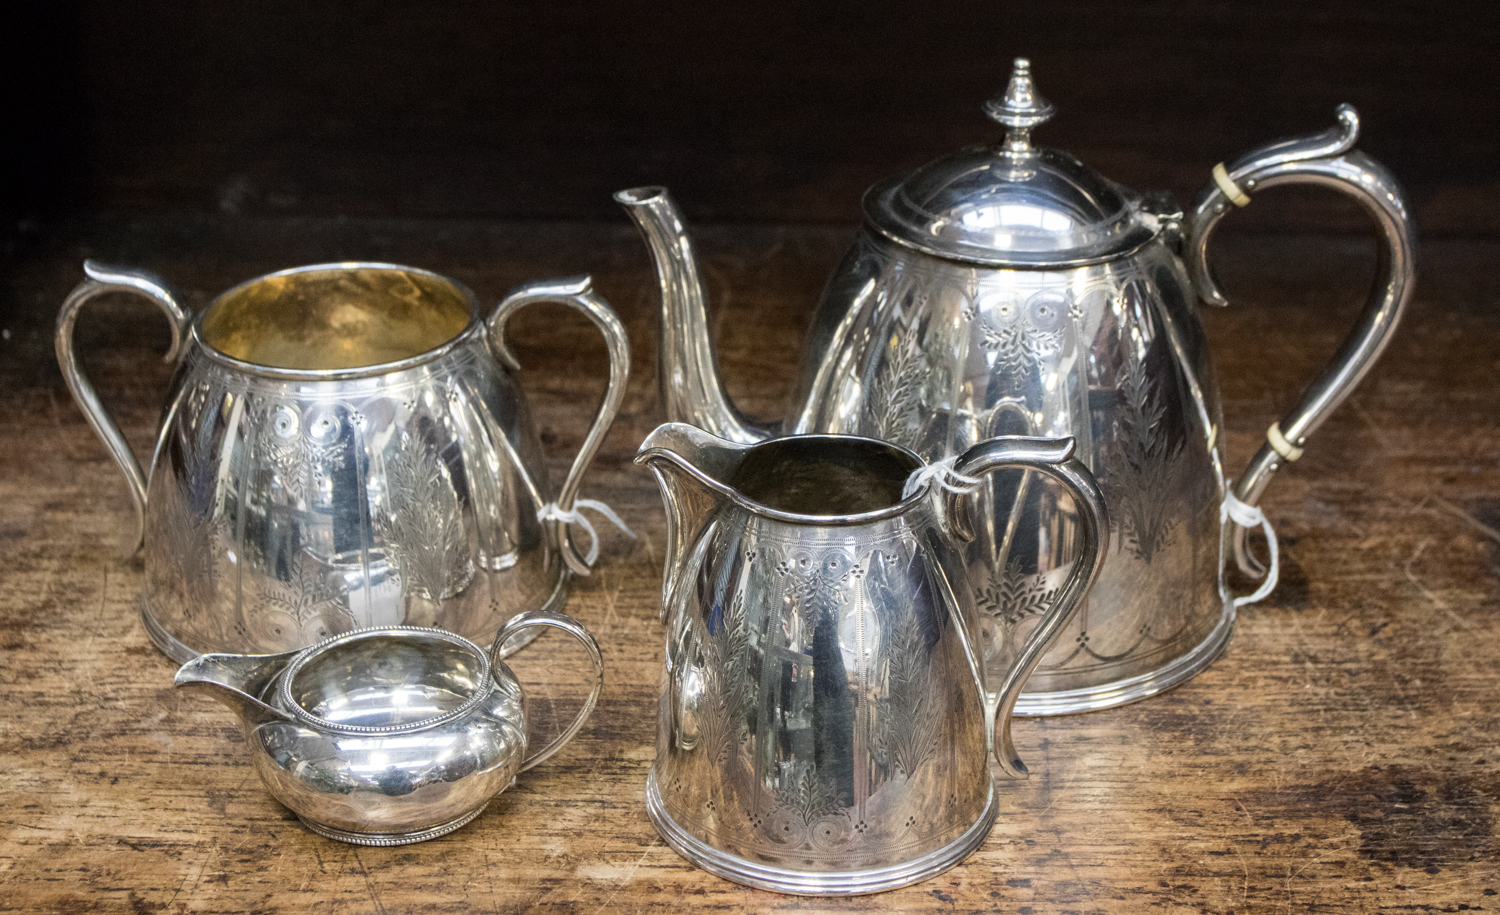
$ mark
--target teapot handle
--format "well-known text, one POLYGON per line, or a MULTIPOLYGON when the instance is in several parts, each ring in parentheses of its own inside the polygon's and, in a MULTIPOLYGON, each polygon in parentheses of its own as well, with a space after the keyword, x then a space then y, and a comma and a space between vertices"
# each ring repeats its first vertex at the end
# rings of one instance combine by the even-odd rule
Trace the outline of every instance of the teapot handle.
MULTIPOLYGON (((1284 184, 1306 183, 1337 189, 1356 199, 1374 219, 1380 231, 1379 280, 1359 320, 1321 376, 1314 381, 1295 408, 1267 430, 1267 438, 1233 486, 1233 495, 1246 506, 1255 506, 1278 467, 1299 459, 1307 440, 1362 379, 1387 346, 1413 291, 1415 276, 1415 228, 1403 193, 1394 176, 1381 163, 1354 149, 1359 130, 1358 114, 1352 106, 1337 107, 1338 125, 1323 133, 1275 142, 1253 150, 1226 167, 1221 163, 1213 169, 1214 184, 1201 197, 1192 218, 1185 256, 1195 284, 1204 303, 1221 306, 1228 304, 1207 266, 1206 247, 1215 227, 1229 210, 1249 205, 1251 192, 1284 184)), ((1241 571, 1251 578, 1262 578, 1266 569, 1247 551, 1248 528, 1237 523, 1232 534, 1234 556, 1241 571)))
MULTIPOLYGON (((505 324, 516 311, 536 302, 554 302, 571 306, 584 314, 598 327, 606 342, 610 367, 608 383, 593 423, 558 494, 554 511, 544 520, 553 525, 562 555, 569 569, 577 575, 588 576, 597 550, 597 538, 587 555, 581 553, 572 539, 570 521, 579 519, 575 502, 583 475, 592 461, 623 400, 630 364, 629 342, 623 325, 609 304, 593 291, 589 275, 556 280, 531 282, 516 288, 497 305, 485 322, 496 355, 510 369, 519 371, 519 364, 507 346, 504 334, 505 324)), ((593 507, 603 504, 581 499, 593 507)), ((585 527, 593 535, 592 527, 585 527)))
POLYGON ((56 356, 66 383, 90 425, 102 440, 125 475, 137 515, 137 532, 129 550, 138 549, 144 539, 147 478, 118 426, 106 410, 78 360, 73 339, 76 322, 83 306, 97 296, 120 292, 134 293, 152 300, 168 318, 172 336, 171 345, 163 360, 169 363, 176 361, 182 352, 191 322, 191 314, 180 305, 163 279, 149 272, 110 266, 89 260, 84 263, 85 280, 70 292, 59 311, 54 339, 56 356))
MULTIPOLYGON (((1074 438, 1056 439, 1008 436, 977 443, 958 458, 953 468, 956 474, 972 478, 1000 469, 1017 468, 1037 471, 1056 479, 1071 496, 1078 510, 1081 550, 1057 599, 1019 651, 999 687, 993 713, 993 752, 1003 771, 1012 778, 1027 778, 1027 768, 1017 755, 1011 737, 1012 710, 1027 680, 1040 660, 1080 608, 1108 553, 1108 514, 1102 492, 1088 466, 1074 456, 1074 438)), ((967 491, 948 492, 948 519, 954 534, 963 541, 972 540, 974 536, 967 491)))
POLYGON ((540 627, 551 627, 559 629, 571 636, 583 645, 592 664, 591 689, 580 710, 567 728, 542 749, 528 755, 522 762, 519 771, 523 772, 548 759, 572 739, 585 723, 595 706, 603 685, 603 665, 602 656, 596 641, 582 623, 565 614, 551 611, 528 611, 512 617, 499 631, 489 650, 492 663, 497 670, 501 666, 502 648, 509 639, 526 629, 540 627))

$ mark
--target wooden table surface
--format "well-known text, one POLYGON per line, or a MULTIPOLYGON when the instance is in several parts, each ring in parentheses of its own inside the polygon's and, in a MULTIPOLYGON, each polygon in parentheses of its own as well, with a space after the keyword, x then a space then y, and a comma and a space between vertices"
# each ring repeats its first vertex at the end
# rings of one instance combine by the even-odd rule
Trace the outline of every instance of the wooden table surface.
MULTIPOLYGON (((1426 243, 1416 302, 1383 362, 1270 490, 1264 504, 1283 542, 1281 587, 1244 612, 1227 651, 1210 669, 1168 694, 1113 711, 1015 724, 1019 750, 1035 771, 1029 782, 1002 782, 1003 810, 989 840, 965 863, 916 887, 854 900, 806 900, 745 889, 689 866, 658 839, 643 809, 663 634, 656 619, 665 521, 652 479, 630 461, 638 441, 660 420, 654 394, 655 289, 644 250, 626 225, 220 219, 94 220, 17 232, 7 240, 0 283, 0 822, 0 912, 430 912, 768 910, 1014 912, 1500 910, 1500 372, 1500 243, 1451 239, 1426 243), (121 551, 136 521, 122 478, 69 396, 52 357, 51 322, 85 255, 151 268, 169 277, 195 306, 241 279, 284 266, 338 258, 381 258, 445 271, 491 300, 523 280, 589 271, 626 320, 636 350, 628 400, 584 488, 615 505, 641 538, 608 533, 596 574, 577 583, 567 608, 596 632, 607 663, 607 690, 589 726, 556 758, 526 775, 471 825, 436 841, 395 849, 357 848, 313 836, 266 793, 248 764, 238 726, 219 704, 170 688, 174 665, 150 644, 137 618, 142 559, 121 551)), ((1215 254, 1236 306, 1205 315, 1223 386, 1231 467, 1242 464, 1266 427, 1335 348, 1373 272, 1373 246, 1363 238, 1228 236, 1215 254)), ((732 390, 750 412, 773 416, 785 405, 809 307, 849 235, 845 228, 713 228, 698 233, 724 334, 721 358, 732 390)), ((603 346, 583 319, 560 312, 518 319, 519 353, 555 479, 560 479, 602 386, 603 346)), ((85 312, 80 341, 91 375, 139 453, 146 454, 168 382, 165 325, 147 304, 122 299, 85 312)), ((516 660, 545 726, 579 697, 579 657, 549 637, 516 660)))

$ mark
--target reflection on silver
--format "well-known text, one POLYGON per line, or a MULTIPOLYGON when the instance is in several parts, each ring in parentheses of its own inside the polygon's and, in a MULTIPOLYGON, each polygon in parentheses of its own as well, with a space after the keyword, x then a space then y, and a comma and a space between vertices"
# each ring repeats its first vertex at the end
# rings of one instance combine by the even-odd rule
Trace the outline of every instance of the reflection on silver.
MULTIPOLYGON (((662 299, 660 386, 668 420, 690 422, 732 442, 751 443, 786 433, 832 432, 874 436, 910 448, 927 461, 952 456, 996 435, 1071 436, 1110 501, 1112 554, 1084 608, 1039 667, 1017 705, 1017 714, 1055 714, 1109 707, 1155 694, 1203 669, 1226 643, 1234 620, 1234 601, 1222 577, 1231 550, 1247 574, 1260 572, 1244 547, 1245 529, 1222 530, 1219 511, 1228 484, 1245 503, 1255 505, 1283 455, 1264 445, 1237 483, 1224 475, 1219 396, 1196 301, 1223 302, 1206 269, 1204 251, 1213 227, 1233 205, 1217 181, 1193 213, 1183 261, 1184 216, 1160 196, 1146 197, 1115 184, 1063 152, 1031 146, 1030 131, 1053 114, 1035 90, 1028 63, 1018 60, 1008 91, 985 109, 1008 129, 1006 142, 966 148, 871 189, 864 198, 866 224, 824 290, 806 342, 799 395, 785 423, 763 429, 745 421, 724 393, 716 368, 699 271, 681 216, 663 188, 638 188, 615 195, 640 228, 659 271, 662 299)), ((1358 382, 1388 342, 1413 289, 1415 238, 1403 195, 1388 170, 1353 148, 1358 120, 1345 105, 1337 129, 1314 137, 1271 144, 1231 164, 1224 178, 1242 199, 1265 187, 1298 181, 1337 188, 1359 199, 1380 226, 1384 255, 1375 293, 1343 349, 1280 428, 1296 449, 1358 382)), ((1058 489, 1017 471, 995 476, 976 497, 981 521, 967 555, 989 665, 1004 668, 1080 555, 1077 509, 1058 489)))
POLYGON ((316 833, 353 844, 389 846, 414 843, 446 834, 468 823, 520 773, 548 758, 576 734, 591 713, 602 685, 602 661, 596 642, 580 623, 562 614, 534 610, 517 616, 500 629, 490 654, 458 635, 435 629, 396 627, 356 630, 301 651, 272 655, 205 654, 188 661, 176 674, 175 686, 201 689, 231 708, 240 717, 255 769, 273 795, 316 833), (589 695, 570 726, 544 747, 529 754, 523 690, 499 655, 500 645, 546 627, 561 629, 584 645, 592 664, 589 695))
POLYGON ((299 268, 250 281, 224 294, 193 321, 161 281, 147 274, 91 264, 59 314, 56 344, 64 376, 88 419, 123 469, 140 513, 146 565, 142 615, 155 644, 180 662, 200 652, 275 653, 294 650, 359 627, 417 623, 487 641, 506 619, 523 610, 562 606, 569 574, 589 571, 566 525, 537 516, 555 497, 504 339, 505 322, 516 310, 534 302, 561 302, 584 312, 606 336, 610 358, 610 382, 598 415, 555 502, 571 509, 585 471, 620 404, 629 367, 628 343, 621 322, 585 278, 523 285, 482 319, 472 292, 435 274, 387 264, 338 264, 299 268), (178 362, 148 479, 101 404, 72 352, 72 331, 81 307, 98 295, 122 291, 145 295, 169 316, 175 341, 167 359, 178 362))
POLYGON ((1077 503, 1080 559, 1038 611, 1034 626, 1003 665, 983 666, 960 542, 972 534, 970 496, 950 494, 931 481, 903 499, 903 484, 923 463, 908 450, 859 436, 790 436, 754 445, 735 444, 684 424, 666 424, 647 437, 636 459, 655 471, 670 521, 662 603, 668 631, 656 760, 648 780, 648 812, 669 845, 694 863, 729 879, 781 892, 815 895, 871 893, 921 880, 957 863, 983 841, 999 808, 987 763, 989 747, 1009 777, 1027 774, 1010 740, 1011 708, 1031 670, 1076 610, 1105 554, 1099 532, 1108 528, 1102 496, 1067 440, 1006 438, 977 444, 957 460, 956 472, 971 476, 1025 467, 1057 480, 1077 503))

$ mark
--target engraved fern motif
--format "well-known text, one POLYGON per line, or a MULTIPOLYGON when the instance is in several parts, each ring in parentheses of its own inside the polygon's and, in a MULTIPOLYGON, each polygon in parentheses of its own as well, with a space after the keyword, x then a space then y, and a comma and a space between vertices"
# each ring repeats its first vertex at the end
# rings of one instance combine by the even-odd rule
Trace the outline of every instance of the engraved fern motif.
POLYGON ((275 623, 275 614, 282 614, 297 628, 303 638, 322 638, 332 634, 328 625, 313 625, 323 623, 330 612, 344 625, 339 628, 352 628, 354 621, 351 613, 343 604, 344 595, 339 587, 320 571, 318 563, 301 550, 293 556, 290 581, 266 579, 263 583, 261 596, 265 607, 274 613, 265 616, 263 623, 270 631, 258 634, 270 640, 270 644, 288 644, 290 641, 275 623))
POLYGON ((990 583, 976 591, 975 598, 979 611, 1000 626, 1003 632, 1003 649, 1005 657, 1013 657, 1016 651, 1014 640, 1017 629, 1025 620, 1042 615, 1054 603, 1059 589, 1047 587, 1045 574, 1026 574, 1018 561, 1011 561, 1000 575, 992 577, 990 583))
POLYGON ((1164 410, 1153 396, 1154 386, 1134 345, 1127 345, 1128 356, 1122 380, 1123 407, 1117 422, 1117 435, 1121 448, 1121 459, 1111 473, 1116 501, 1121 507, 1124 528, 1130 549, 1142 561, 1149 563, 1170 538, 1175 524, 1169 513, 1179 471, 1178 458, 1183 443, 1169 444, 1162 426, 1164 410))
POLYGON ((446 465, 418 439, 403 431, 400 447, 386 462, 386 480, 391 491, 381 513, 388 554, 396 566, 405 592, 437 603, 463 589, 472 573, 458 497, 446 465))
POLYGON ((776 791, 780 809, 792 812, 800 817, 804 827, 809 827, 818 819, 825 816, 839 814, 842 810, 833 788, 812 763, 797 762, 789 765, 794 767, 790 778, 784 781, 785 787, 779 787, 776 791))
MULTIPOLYGON (((222 525, 222 518, 211 503, 202 513, 194 510, 192 497, 176 479, 168 479, 166 485, 160 487, 148 503, 148 511, 160 518, 162 523, 152 522, 148 528, 162 535, 162 544, 151 551, 152 565, 151 571, 153 598, 174 601, 185 618, 194 618, 200 609, 208 608, 215 597, 217 572, 213 550, 215 535, 222 525)), ((189 484, 201 488, 207 484, 199 476, 191 478, 189 484)))
POLYGON ((941 724, 931 712, 933 684, 924 660, 928 657, 921 627, 914 612, 907 612, 891 634, 887 714, 883 716, 876 742, 894 766, 910 778, 933 754, 936 748, 941 724))
POLYGON ((919 418, 918 409, 923 391, 931 375, 931 369, 913 329, 908 327, 905 341, 898 343, 874 385, 870 402, 870 413, 875 423, 874 436, 889 441, 902 442, 912 440, 919 418))
POLYGON ((721 763, 729 757, 739 737, 752 690, 746 670, 749 656, 749 638, 746 630, 742 594, 737 594, 724 616, 721 637, 706 636, 703 647, 705 672, 707 681, 703 703, 700 707, 701 719, 700 732, 704 751, 711 760, 721 763))

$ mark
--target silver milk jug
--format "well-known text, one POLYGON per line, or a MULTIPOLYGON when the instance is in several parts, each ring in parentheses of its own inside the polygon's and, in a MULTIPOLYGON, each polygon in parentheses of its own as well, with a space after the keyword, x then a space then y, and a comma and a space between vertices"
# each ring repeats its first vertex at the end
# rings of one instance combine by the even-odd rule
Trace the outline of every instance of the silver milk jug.
POLYGON ((420 627, 366 628, 334 637, 302 651, 270 655, 205 654, 188 661, 176 674, 174 686, 207 692, 239 716, 253 766, 270 792, 311 830, 326 837, 359 845, 392 846, 424 841, 452 832, 479 816, 494 796, 514 783, 516 776, 552 756, 578 732, 594 707, 603 682, 602 658, 591 634, 577 621, 559 612, 531 611, 515 616, 501 628, 489 652, 452 632, 420 627), (590 660, 589 693, 570 724, 546 745, 529 750, 524 690, 498 653, 504 642, 532 637, 543 627, 558 628, 582 644, 590 660))
POLYGON ((522 285, 484 317, 472 292, 452 280, 422 270, 385 264, 345 263, 296 268, 254 279, 220 295, 194 319, 152 274, 87 263, 87 280, 70 293, 58 316, 56 348, 65 379, 84 413, 123 470, 138 511, 146 570, 141 615, 153 642, 180 663, 200 653, 272 654, 301 649, 334 635, 369 626, 428 625, 485 642, 518 611, 561 608, 570 574, 588 574, 588 562, 569 532, 581 479, 618 408, 628 375, 628 342, 618 318, 585 278, 522 285), (605 335, 610 359, 609 386, 589 433, 560 491, 553 491, 504 337, 506 321, 519 309, 537 301, 568 304, 588 316, 605 335), (149 473, 144 472, 79 366, 71 341, 80 310, 91 299, 114 291, 141 295, 156 303, 169 320, 177 369, 164 409, 149 473))
POLYGON ((1071 619, 1105 555, 1106 509, 1095 482, 1068 440, 1004 438, 977 444, 953 462, 929 468, 906 448, 858 436, 798 435, 755 444, 733 443, 684 424, 666 424, 646 438, 636 458, 654 471, 666 502, 669 532, 661 608, 668 629, 655 761, 648 778, 647 811, 663 838, 685 858, 717 875, 777 892, 824 896, 877 892, 921 880, 956 864, 984 840, 1001 805, 987 764, 991 749, 1008 777, 1026 775, 1010 740, 1011 707, 1034 665, 1071 619), (1053 478, 1073 497, 1077 561, 1005 668, 985 665, 961 543, 973 535, 971 485, 989 471, 1020 466, 1053 478))
MULTIPOLYGON (((864 197, 865 225, 830 280, 810 323, 798 396, 784 424, 762 429, 745 422, 727 398, 717 375, 699 270, 680 217, 662 188, 641 188, 617 194, 647 239, 662 281, 661 392, 667 415, 735 441, 752 443, 773 434, 831 432, 865 435, 905 445, 927 460, 943 459, 997 435, 1071 436, 1109 501, 1111 555, 1081 612, 1037 669, 1016 706, 1017 714, 1055 714, 1108 707, 1156 694, 1206 667, 1228 641, 1238 605, 1267 594, 1275 580, 1245 548, 1248 528, 1266 523, 1255 506, 1276 470, 1299 456, 1309 437, 1369 370, 1390 339, 1413 289, 1415 237, 1404 196, 1390 172, 1355 148, 1359 123, 1353 108, 1340 106, 1337 127, 1319 135, 1271 143, 1213 171, 1213 182, 1189 216, 1160 195, 1144 197, 1109 180, 1066 153, 1032 145, 1030 133, 1054 114, 1036 91, 1027 61, 1017 60, 1007 91, 984 107, 1007 131, 1002 141, 968 147, 872 187, 864 197), (1227 304, 1206 270, 1205 247, 1220 219, 1265 188, 1300 183, 1339 189, 1356 199, 1377 225, 1383 250, 1375 290, 1353 333, 1293 411, 1269 428, 1266 441, 1237 480, 1225 474, 1219 395, 1196 302, 1227 304), (1249 597, 1232 594, 1223 575, 1229 561, 1263 586, 1249 597)), ((1080 556, 1067 497, 1029 472, 995 475, 977 495, 976 537, 965 549, 978 612, 995 623, 1013 646, 1037 625, 1047 600, 1080 556)))

